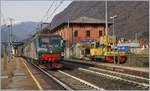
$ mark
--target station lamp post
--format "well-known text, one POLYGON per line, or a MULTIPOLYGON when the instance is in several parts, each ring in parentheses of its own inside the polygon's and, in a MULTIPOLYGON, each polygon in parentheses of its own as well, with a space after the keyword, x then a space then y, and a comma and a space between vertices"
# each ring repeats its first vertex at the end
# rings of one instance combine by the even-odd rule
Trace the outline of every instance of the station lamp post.
POLYGON ((114 26, 115 22, 115 18, 117 18, 117 15, 115 15, 109 18, 113 20, 113 35, 115 35, 114 28, 115 24, 114 26))
MULTIPOLYGON (((114 29, 115 19, 116 17, 117 19, 117 15, 115 15, 109 18, 113 20, 113 37, 115 34, 114 29)), ((115 59, 116 61, 115 54, 114 56, 114 64, 116 64, 115 59)), ((115 46, 115 43, 113 43, 113 46, 115 46)), ((115 50, 115 49, 114 48, 114 50, 115 50)), ((118 60, 119 62, 119 59, 118 60)))

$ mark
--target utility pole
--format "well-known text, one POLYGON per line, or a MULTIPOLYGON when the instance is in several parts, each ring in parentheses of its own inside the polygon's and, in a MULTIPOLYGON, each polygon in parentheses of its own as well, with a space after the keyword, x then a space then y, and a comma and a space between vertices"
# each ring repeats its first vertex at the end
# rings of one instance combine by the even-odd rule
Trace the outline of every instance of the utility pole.
POLYGON ((74 41, 75 43, 74 38, 74 32, 73 27, 71 28, 72 34, 72 56, 74 56, 74 46, 75 44, 74 41))
POLYGON ((42 24, 44 23, 39 24, 41 25, 40 28, 42 32, 42 24))
POLYGON ((105 26, 105 31, 106 37, 108 34, 108 30, 107 17, 108 17, 107 14, 108 10, 107 12, 107 0, 105 2, 105 23, 106 21, 105 26))
POLYGON ((12 23, 13 19, 12 18, 8 19, 10 20, 10 24, 9 37, 9 41, 8 45, 9 43, 8 48, 9 46, 8 50, 9 48, 9 56, 8 54, 9 58, 9 61, 11 61, 12 55, 12 23))
MULTIPOLYGON (((107 5, 107 0, 105 0, 105 32, 106 40, 106 44, 108 47, 108 25, 107 18, 108 18, 107 11, 108 13, 107 8, 108 8, 107 5)), ((107 48, 105 49, 109 50, 107 48)))
MULTIPOLYGON (((105 2, 105 23, 106 21, 105 25, 105 29, 106 41, 107 47, 108 45, 108 23, 107 18, 108 20, 108 13, 107 15, 108 11, 107 0, 105 2)), ((115 54, 114 57, 114 64, 116 64, 115 59, 115 54)), ((114 34, 114 33, 113 32, 113 34, 114 34)))
POLYGON ((67 44, 66 53, 66 57, 69 58, 70 57, 70 53, 69 42, 69 31, 70 25, 69 24, 69 20, 68 18, 68 23, 67 36, 67 44))
POLYGON ((42 34, 42 30, 43 24, 42 26, 43 22, 41 22, 39 30, 39 36, 41 31, 42 34))
MULTIPOLYGON (((3 62, 4 60, 3 64, 4 66, 3 67, 4 71, 7 71, 7 67, 8 57, 9 55, 8 54, 9 48, 8 50, 9 45, 8 47, 9 43, 9 33, 8 32, 10 31, 8 30, 7 34, 8 34, 7 36, 7 40, 5 44, 5 42, 3 43, 4 47, 4 52, 3 50, 4 55, 4 59, 3 62)), ((9 28, 10 26, 6 24, 5 23, 6 29, 7 30, 8 29, 10 29, 9 28)), ((1 45, 2 47, 2 42, 1 45)))
POLYGON ((5 46, 4 44, 4 64, 3 68, 6 72, 7 70, 7 42, 5 46))
POLYGON ((135 41, 137 44, 138 40, 138 33, 135 33, 135 41))

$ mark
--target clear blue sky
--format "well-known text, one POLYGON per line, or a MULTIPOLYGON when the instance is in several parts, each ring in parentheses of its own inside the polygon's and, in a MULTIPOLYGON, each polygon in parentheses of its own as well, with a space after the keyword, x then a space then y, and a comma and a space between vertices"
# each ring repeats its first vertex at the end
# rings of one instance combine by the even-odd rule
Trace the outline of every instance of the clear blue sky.
MULTIPOLYGON (((10 17, 14 19, 15 19, 16 22, 29 21, 34 21, 38 22, 41 21, 42 18, 45 14, 49 7, 52 3, 54 1, 44 1, 40 0, 42 1, 1 1, 1 10, 3 15, 2 16, 2 24, 4 24, 3 18, 5 18, 7 24, 8 20, 9 16, 10 17)), ((48 22, 50 22, 54 15, 60 12, 66 8, 72 1, 63 1, 63 4, 60 6, 52 17, 48 19, 48 22)), ((54 7, 55 9, 58 4, 59 6, 60 1, 55 1, 54 5, 53 6, 50 10, 48 14, 48 16, 50 16, 52 11, 54 10, 54 7)))

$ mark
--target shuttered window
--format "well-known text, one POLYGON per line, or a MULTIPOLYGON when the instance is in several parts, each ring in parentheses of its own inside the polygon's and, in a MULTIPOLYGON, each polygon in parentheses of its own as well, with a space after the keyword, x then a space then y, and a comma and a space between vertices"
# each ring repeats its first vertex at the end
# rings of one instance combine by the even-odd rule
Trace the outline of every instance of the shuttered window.
POLYGON ((99 33, 99 37, 102 36, 102 31, 100 29, 99 33))
POLYGON ((90 30, 86 31, 86 37, 90 37, 90 31, 88 31, 90 30))
POLYGON ((74 37, 78 37, 78 32, 77 29, 74 33, 74 37))

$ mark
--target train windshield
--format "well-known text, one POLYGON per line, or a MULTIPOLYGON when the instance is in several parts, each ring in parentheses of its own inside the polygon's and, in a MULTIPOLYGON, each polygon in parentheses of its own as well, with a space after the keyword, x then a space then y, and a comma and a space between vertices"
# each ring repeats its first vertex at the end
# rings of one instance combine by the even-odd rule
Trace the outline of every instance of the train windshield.
POLYGON ((50 48, 59 47, 61 46, 61 38, 59 37, 40 37, 40 44, 42 48, 47 48, 52 47, 50 48))

